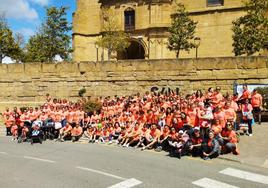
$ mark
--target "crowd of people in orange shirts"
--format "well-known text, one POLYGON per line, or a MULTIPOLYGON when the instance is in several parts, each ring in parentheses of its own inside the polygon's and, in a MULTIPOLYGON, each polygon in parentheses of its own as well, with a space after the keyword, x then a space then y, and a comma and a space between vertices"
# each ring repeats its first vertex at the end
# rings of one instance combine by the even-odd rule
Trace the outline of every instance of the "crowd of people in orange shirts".
POLYGON ((223 96, 220 87, 210 88, 203 94, 201 90, 198 90, 192 94, 184 97, 173 92, 167 93, 146 92, 144 95, 138 93, 134 95, 122 97, 115 96, 113 97, 98 98, 96 102, 101 103, 101 110, 90 113, 83 112, 83 104, 87 101, 83 100, 75 103, 64 99, 53 99, 47 94, 45 103, 42 106, 35 108, 30 107, 22 110, 15 108, 12 110, 8 109, 2 114, 6 127, 7 135, 12 135, 14 140, 19 138, 24 141, 31 137, 34 131, 40 131, 39 139, 54 139, 61 142, 67 140, 78 141, 82 136, 90 143, 98 143, 116 144, 120 146, 140 148, 141 150, 152 149, 159 151, 168 151, 170 155, 180 157, 184 155, 200 156, 206 160, 228 153, 239 154, 237 131, 242 123, 246 123, 248 127, 247 132, 248 137, 253 135, 252 125, 254 121, 261 124, 262 97, 255 89, 251 94, 245 84, 242 96, 234 95, 229 95, 223 96))

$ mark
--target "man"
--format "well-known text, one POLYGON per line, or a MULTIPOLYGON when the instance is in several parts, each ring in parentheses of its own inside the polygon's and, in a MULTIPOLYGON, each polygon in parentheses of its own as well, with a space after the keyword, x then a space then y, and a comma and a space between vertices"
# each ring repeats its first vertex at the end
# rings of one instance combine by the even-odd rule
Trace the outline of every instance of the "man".
POLYGON ((251 94, 249 90, 248 89, 247 85, 243 85, 243 92, 239 99, 242 103, 243 102, 247 99, 250 99, 251 98, 251 94))
POLYGON ((194 134, 191 139, 192 146, 191 144, 190 149, 192 156, 196 157, 197 156, 201 156, 202 152, 201 143, 202 145, 203 140, 200 133, 200 129, 199 127, 195 127, 194 130, 194 134))
POLYGON ((5 124, 6 128, 6 136, 11 136, 12 135, 11 131, 11 127, 14 125, 15 121, 14 117, 11 115, 6 115, 4 119, 5 124))
POLYGON ((257 91, 255 88, 252 93, 251 104, 253 108, 253 112, 254 120, 258 121, 259 126, 261 123, 261 118, 262 102, 263 98, 262 97, 257 91))
POLYGON ((147 133, 147 135, 145 135, 145 142, 146 146, 143 147, 142 150, 154 148, 154 147, 159 139, 160 135, 161 135, 161 131, 157 128, 156 124, 153 124, 150 129, 150 132, 147 133))
POLYGON ((82 127, 78 124, 80 123, 75 123, 75 127, 72 129, 71 134, 72 138, 72 142, 76 142, 77 141, 81 138, 83 131, 82 127))
POLYGON ((72 127, 69 122, 67 122, 65 127, 61 128, 60 131, 58 140, 62 141, 63 142, 66 140, 64 139, 71 135, 72 127))

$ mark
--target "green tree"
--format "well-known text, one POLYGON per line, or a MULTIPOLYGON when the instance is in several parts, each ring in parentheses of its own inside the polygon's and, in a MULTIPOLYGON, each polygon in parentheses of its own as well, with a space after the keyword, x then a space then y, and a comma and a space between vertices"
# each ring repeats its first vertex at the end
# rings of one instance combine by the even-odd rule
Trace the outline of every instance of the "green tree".
POLYGON ((127 33, 124 32, 119 29, 117 17, 114 11, 113 11, 109 9, 103 9, 102 12, 103 23, 102 30, 102 37, 95 43, 99 46, 108 50, 108 60, 110 60, 112 52, 117 52, 124 51, 130 45, 129 41, 129 37, 127 33))
POLYGON ((248 0, 244 2, 246 11, 246 15, 239 18, 233 22, 233 28, 232 26, 233 34, 233 51, 235 54, 237 56, 245 54, 246 55, 251 55, 262 50, 268 49, 268 0, 248 0))
POLYGON ((168 39, 168 49, 176 52, 176 58, 179 58, 180 51, 183 50, 188 51, 193 48, 195 47, 195 45, 193 41, 196 27, 198 23, 194 21, 189 17, 189 13, 185 10, 185 8, 182 4, 178 4, 178 8, 176 13, 172 14, 171 17, 172 21, 171 26, 168 30, 170 34, 169 38, 168 39))
POLYGON ((18 43, 17 44, 14 38, 11 30, 8 26, 4 15, 0 15, 0 63, 2 63, 2 62, 5 57, 9 57, 13 59, 17 57, 21 50, 18 43))
POLYGON ((70 54, 72 50, 70 46, 71 38, 68 33, 71 29, 71 27, 67 20, 66 15, 67 7, 61 7, 59 8, 55 7, 51 7, 46 9, 46 18, 39 30, 35 35, 30 38, 26 46, 27 52, 27 56, 26 60, 34 62, 51 62, 55 61, 55 58, 58 54, 63 60, 67 60, 70 58, 70 54))

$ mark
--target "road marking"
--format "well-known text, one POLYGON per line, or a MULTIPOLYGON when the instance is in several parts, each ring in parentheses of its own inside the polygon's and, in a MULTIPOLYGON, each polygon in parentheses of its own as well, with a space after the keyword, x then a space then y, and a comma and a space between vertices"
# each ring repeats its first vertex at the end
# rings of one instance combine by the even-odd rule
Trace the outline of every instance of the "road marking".
POLYGON ((24 156, 23 158, 28 159, 30 159, 44 162, 54 163, 56 162, 51 160, 38 158, 28 156, 24 156))
POLYGON ((264 184, 268 184, 268 176, 266 176, 262 175, 249 172, 235 169, 231 168, 227 168, 219 172, 222 174, 223 174, 236 177, 239 178, 251 181, 264 184))
POLYGON ((191 183, 193 184, 201 187, 208 188, 238 188, 238 187, 228 184, 222 182, 207 178, 203 178, 194 182, 191 183))
POLYGON ((0 152, 0 154, 7 155, 9 153, 5 152, 0 152))
POLYGON ((93 169, 83 167, 77 166, 76 168, 83 170, 88 171, 99 174, 106 176, 112 177, 116 179, 125 180, 125 178, 118 176, 108 173, 93 169))
POLYGON ((132 179, 128 179, 124 181, 114 185, 107 187, 110 188, 130 188, 138 185, 142 183, 142 182, 134 178, 130 178, 132 179))
POLYGON ((265 159, 267 160, 263 163, 262 167, 267 168, 268 168, 268 159, 265 159))

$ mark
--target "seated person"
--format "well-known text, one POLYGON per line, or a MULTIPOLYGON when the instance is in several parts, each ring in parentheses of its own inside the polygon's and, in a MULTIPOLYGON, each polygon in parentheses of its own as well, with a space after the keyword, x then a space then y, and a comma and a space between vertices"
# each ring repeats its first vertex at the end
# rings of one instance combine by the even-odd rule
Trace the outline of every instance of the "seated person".
POLYGON ((61 128, 59 134, 58 140, 62 141, 63 143, 67 137, 71 136, 72 127, 70 123, 68 122, 67 122, 65 127, 61 128))
POLYGON ((170 130, 170 128, 166 125, 162 128, 161 133, 161 134, 158 140, 158 145, 156 149, 156 151, 167 150, 168 146, 168 141, 170 130))
POLYGON ((83 129, 82 128, 79 124, 80 123, 75 123, 75 127, 71 130, 72 142, 74 142, 78 141, 81 137, 83 133, 83 129))
POLYGON ((89 139, 89 143, 91 143, 93 140, 94 131, 95 131, 93 127, 89 126, 87 126, 87 128, 84 132, 84 137, 89 139))
POLYGON ((156 124, 152 124, 152 125, 149 132, 145 135, 145 146, 141 149, 143 150, 147 149, 151 149, 155 147, 155 145, 156 145, 161 133, 159 129, 157 128, 156 124))
POLYGON ((190 149, 192 156, 201 156, 202 152, 201 145, 203 141, 203 140, 200 133, 200 129, 199 127, 195 127, 194 129, 194 133, 191 139, 191 144, 190 149))
POLYGON ((119 122, 116 122, 112 130, 110 127, 110 131, 108 132, 110 132, 109 139, 109 144, 111 144, 113 139, 118 139, 118 138, 121 133, 121 128, 119 122))
POLYGON ((223 145, 223 152, 226 153, 231 153, 231 152, 236 155, 240 154, 237 146, 237 139, 236 132, 232 129, 232 125, 229 121, 228 123, 227 121, 226 128, 221 132, 220 139, 222 139, 223 145))
POLYGON ((100 143, 106 143, 104 142, 108 141, 109 137, 109 132, 107 127, 103 127, 100 133, 100 138, 98 139, 102 142, 100 143))
POLYGON ((206 160, 207 160, 218 157, 221 151, 220 149, 220 145, 217 139, 216 139, 213 131, 210 131, 209 133, 209 137, 206 141, 206 142, 202 144, 202 149, 203 159, 206 160))
POLYGON ((171 148, 171 154, 179 157, 180 159, 182 154, 183 155, 184 155, 188 153, 189 147, 187 143, 189 143, 189 140, 190 138, 187 132, 187 131, 180 130, 178 135, 176 137, 174 141, 169 141, 169 144, 171 148))
POLYGON ((134 127, 131 132, 131 133, 128 134, 126 139, 124 143, 123 142, 123 147, 129 147, 130 145, 137 144, 139 141, 139 137, 141 133, 140 127, 138 123, 136 123, 134 127))

